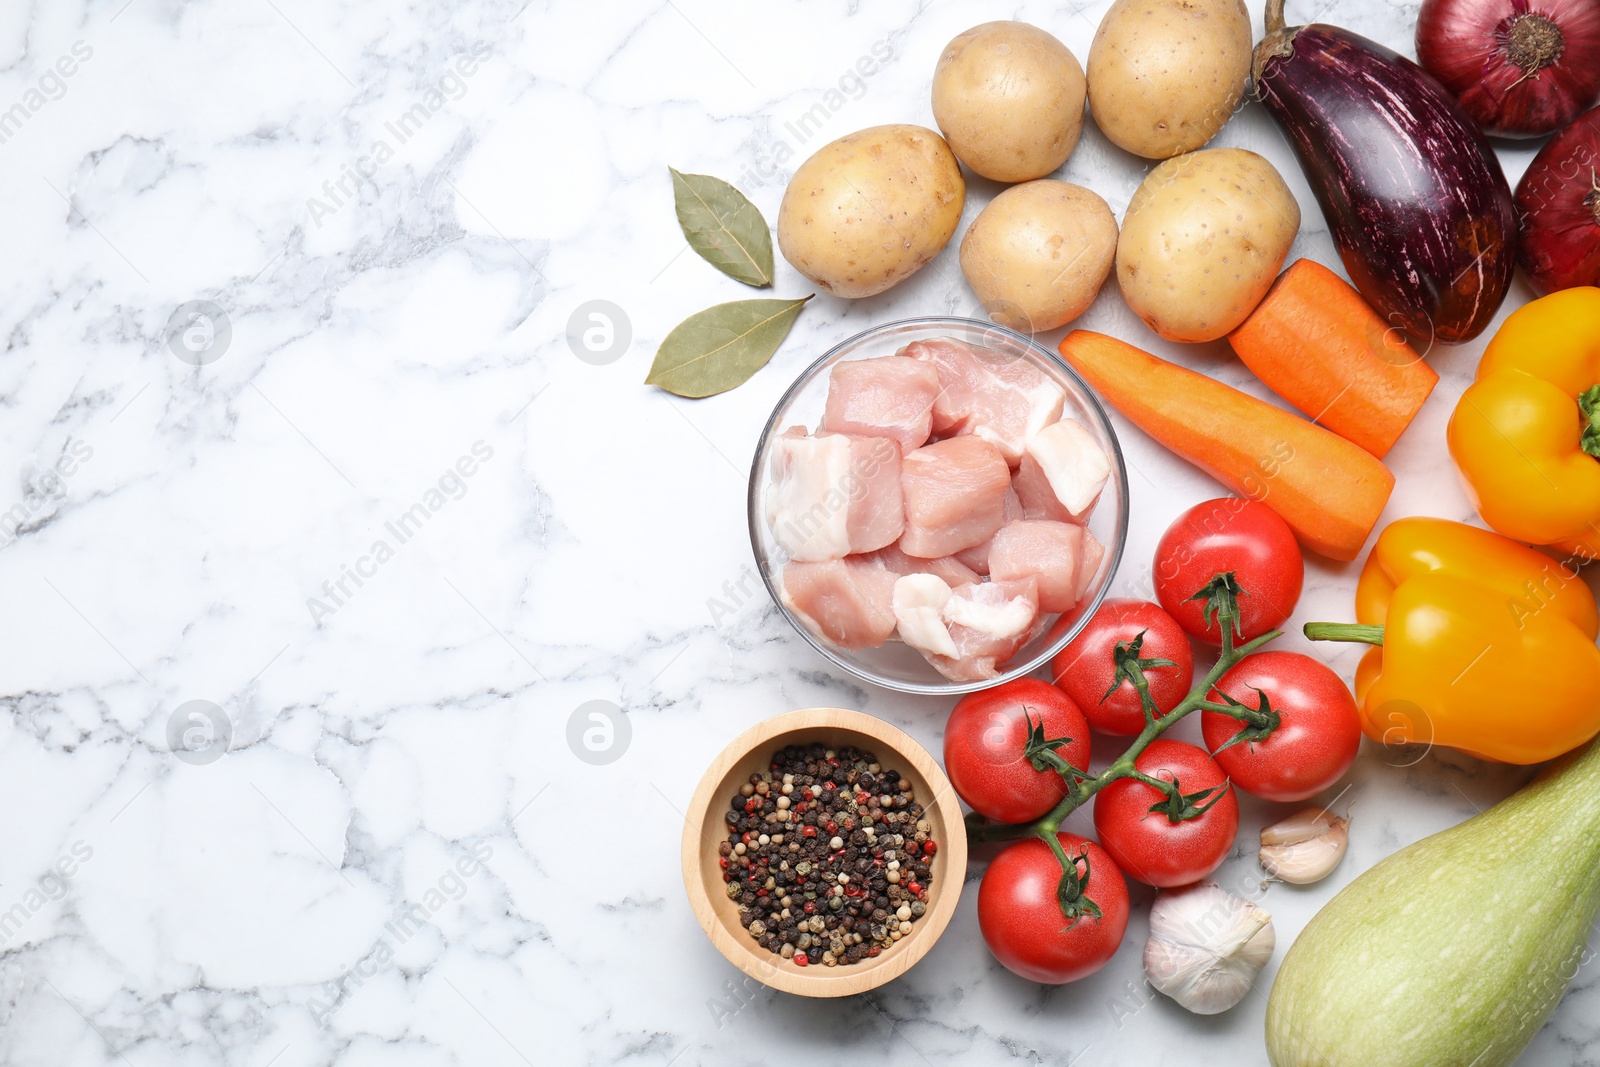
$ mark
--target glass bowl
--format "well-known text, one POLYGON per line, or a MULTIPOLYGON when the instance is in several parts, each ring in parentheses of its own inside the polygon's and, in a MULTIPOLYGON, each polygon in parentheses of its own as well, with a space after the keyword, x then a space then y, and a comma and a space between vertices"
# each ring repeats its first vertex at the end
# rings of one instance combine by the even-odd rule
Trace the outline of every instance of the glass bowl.
POLYGON ((748 524, 755 559, 769 594, 793 627, 819 653, 850 674, 872 684, 907 694, 952 695, 978 691, 1031 673, 1046 664, 1079 633, 1105 597, 1125 547, 1129 505, 1126 468, 1116 435, 1099 400, 1078 375, 1052 352, 1027 337, 990 322, 959 317, 925 317, 880 325, 845 340, 808 367, 784 393, 762 432, 751 470, 748 500, 748 524), (1112 460, 1110 476, 1087 526, 1106 551, 1098 575, 1073 610, 1056 617, 1014 655, 997 678, 959 683, 945 679, 914 649, 895 639, 878 648, 851 650, 834 647, 786 608, 777 588, 786 559, 765 519, 771 444, 787 428, 796 424, 814 429, 822 419, 832 366, 843 361, 892 355, 911 342, 949 337, 1026 360, 1057 382, 1067 395, 1062 416, 1078 419, 1112 460))

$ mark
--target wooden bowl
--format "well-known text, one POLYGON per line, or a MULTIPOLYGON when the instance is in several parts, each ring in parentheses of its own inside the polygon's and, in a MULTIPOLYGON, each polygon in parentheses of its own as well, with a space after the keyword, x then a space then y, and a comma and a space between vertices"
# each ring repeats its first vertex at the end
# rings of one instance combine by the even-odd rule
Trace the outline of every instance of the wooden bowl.
POLYGON ((959 900, 967 862, 967 840, 958 798, 932 756, 905 732, 873 716, 844 709, 818 708, 794 711, 771 718, 740 735, 712 762, 699 785, 688 809, 682 844, 682 866, 687 893, 698 921, 717 949, 742 972, 773 988, 810 997, 838 997, 869 991, 901 975, 929 952, 950 921, 959 900), (877 956, 852 965, 800 967, 765 949, 740 924, 737 904, 726 896, 718 849, 729 833, 723 818, 731 798, 752 773, 767 770, 774 752, 786 746, 817 743, 836 749, 850 744, 875 754, 882 765, 895 768, 913 784, 916 799, 924 805, 938 849, 934 856, 926 913, 913 923, 912 932, 877 956))

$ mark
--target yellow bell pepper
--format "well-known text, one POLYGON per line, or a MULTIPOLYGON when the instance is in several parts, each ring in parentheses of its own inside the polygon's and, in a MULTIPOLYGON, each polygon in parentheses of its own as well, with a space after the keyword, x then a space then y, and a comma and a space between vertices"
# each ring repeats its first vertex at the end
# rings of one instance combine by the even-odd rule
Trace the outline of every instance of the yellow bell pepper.
POLYGON ((1600 627, 1595 597, 1575 573, 1556 560, 1492 532, 1439 518, 1404 518, 1389 525, 1374 543, 1357 585, 1356 624, 1309 623, 1304 630, 1311 639, 1365 641, 1376 645, 1362 657, 1354 685, 1365 734, 1384 743, 1416 742, 1446 745, 1494 761, 1523 764, 1552 759, 1600 733, 1600 650, 1594 642, 1600 627))
POLYGON ((1488 346, 1478 366, 1474 384, 1465 391, 1452 414, 1447 433, 1449 449, 1480 515, 1490 527, 1511 537, 1589 558, 1600 558, 1600 362, 1600 287, 1579 287, 1554 293, 1524 306, 1507 319, 1488 346))

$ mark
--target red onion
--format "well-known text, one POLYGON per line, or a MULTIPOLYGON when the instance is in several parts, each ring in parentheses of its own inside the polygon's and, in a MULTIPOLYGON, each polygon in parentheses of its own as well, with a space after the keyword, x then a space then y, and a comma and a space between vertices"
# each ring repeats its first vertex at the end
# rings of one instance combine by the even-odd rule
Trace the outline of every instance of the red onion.
POLYGON ((1420 64, 1443 83, 1487 134, 1512 138, 1541 136, 1559 130, 1600 99, 1600 0, 1422 0, 1415 39, 1420 64))
POLYGON ((1550 141, 1537 154, 1517 187, 1515 199, 1520 219, 1521 240, 1520 261, 1539 295, 1577 286, 1600 285, 1600 106, 1586 113, 1550 141))

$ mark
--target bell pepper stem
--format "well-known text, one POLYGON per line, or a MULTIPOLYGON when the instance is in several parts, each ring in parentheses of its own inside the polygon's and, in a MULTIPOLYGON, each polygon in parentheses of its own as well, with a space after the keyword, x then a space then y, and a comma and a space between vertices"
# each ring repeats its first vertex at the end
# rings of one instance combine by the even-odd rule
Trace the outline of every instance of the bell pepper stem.
POLYGON ((1584 419, 1580 440, 1580 446, 1583 452, 1600 459, 1600 383, 1589 388, 1577 397, 1577 403, 1584 419))
POLYGON ((1382 646, 1384 642, 1384 626, 1378 625, 1347 623, 1311 622, 1304 625, 1303 632, 1308 639, 1316 641, 1329 641, 1356 642, 1382 646))

